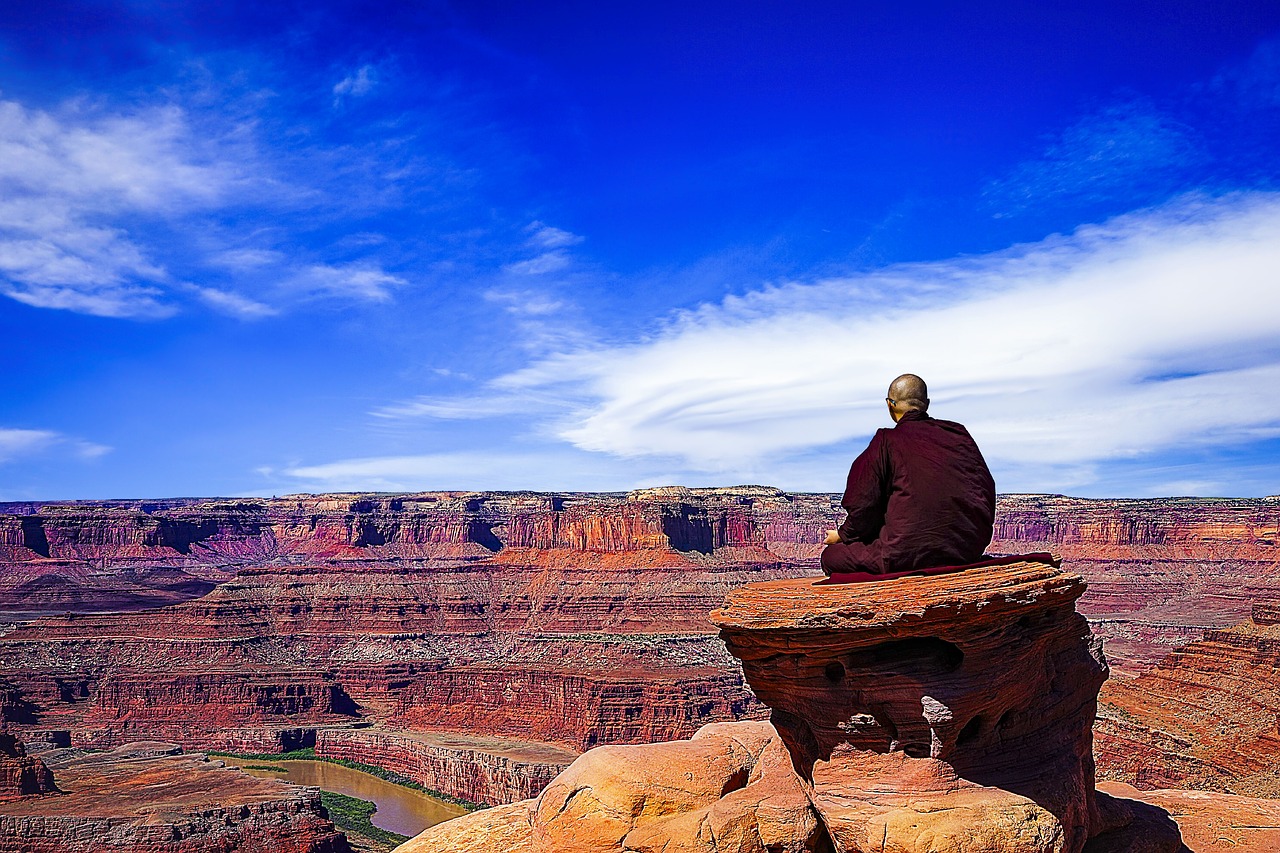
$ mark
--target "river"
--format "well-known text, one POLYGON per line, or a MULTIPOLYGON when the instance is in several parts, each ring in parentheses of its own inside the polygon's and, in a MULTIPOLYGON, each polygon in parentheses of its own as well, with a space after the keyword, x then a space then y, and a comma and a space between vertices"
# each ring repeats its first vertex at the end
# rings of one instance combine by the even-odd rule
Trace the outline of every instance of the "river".
POLYGON ((252 775, 282 780, 301 785, 310 786, 376 803, 377 809, 371 817, 372 825, 392 832, 411 837, 434 825, 466 813, 463 807, 436 799, 422 792, 389 782, 364 772, 328 762, 312 760, 285 760, 277 761, 218 757, 227 764, 240 767, 252 775), (245 769, 246 765, 276 767, 286 771, 245 769))

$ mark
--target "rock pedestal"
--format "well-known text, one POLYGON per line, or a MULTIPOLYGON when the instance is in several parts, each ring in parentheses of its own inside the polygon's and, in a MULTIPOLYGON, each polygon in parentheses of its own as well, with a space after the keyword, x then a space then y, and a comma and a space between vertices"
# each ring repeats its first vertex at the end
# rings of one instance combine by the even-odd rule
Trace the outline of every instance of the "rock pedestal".
POLYGON ((53 775, 45 764, 38 758, 27 755, 24 745, 11 733, 0 727, 0 802, 23 797, 56 791, 53 775))
POLYGON ((1021 563, 945 575, 850 585, 816 585, 811 578, 758 583, 735 590, 711 617, 758 698, 772 709, 772 721, 790 751, 796 772, 811 786, 814 802, 839 850, 1082 851, 1097 822, 1091 732, 1098 690, 1108 674, 1100 646, 1073 605, 1086 587, 1079 577, 1044 564, 1021 563))

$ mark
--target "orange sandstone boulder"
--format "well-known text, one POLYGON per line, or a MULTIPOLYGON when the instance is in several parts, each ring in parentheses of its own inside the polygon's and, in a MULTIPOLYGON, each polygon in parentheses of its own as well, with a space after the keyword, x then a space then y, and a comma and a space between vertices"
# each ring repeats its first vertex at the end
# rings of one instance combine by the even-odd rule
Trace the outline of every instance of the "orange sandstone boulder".
POLYGON ((825 834, 780 738, 770 725, 759 721, 705 725, 691 740, 640 746, 601 747, 584 754, 550 784, 538 799, 477 813, 433 827, 397 849, 402 853, 427 853, 433 851, 630 851, 645 853, 810 853, 827 850, 825 834))
POLYGON ((519 802, 485 809, 452 819, 428 829, 396 848, 394 853, 497 853, 542 853, 541 848, 534 846, 531 822, 532 799, 519 802))
MULTIPOLYGON (((1108 801, 1116 807, 1134 812, 1136 818, 1125 831, 1118 832, 1120 844, 1091 844, 1088 853, 1103 853, 1141 851, 1142 841, 1154 823, 1176 823, 1188 850, 1197 853, 1272 853, 1280 849, 1280 800, 1252 798, 1204 791, 1174 790, 1143 791, 1124 783, 1104 782, 1099 785, 1099 799, 1105 810, 1108 801)), ((1094 840, 1100 842, 1109 840, 1103 835, 1094 840)))

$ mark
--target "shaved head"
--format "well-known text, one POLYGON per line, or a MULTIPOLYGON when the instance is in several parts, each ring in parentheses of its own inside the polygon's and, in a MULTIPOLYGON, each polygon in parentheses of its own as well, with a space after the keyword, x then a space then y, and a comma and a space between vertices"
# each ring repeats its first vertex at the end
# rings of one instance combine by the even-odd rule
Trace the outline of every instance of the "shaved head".
POLYGON ((929 403, 927 386, 923 379, 917 375, 907 373, 895 378, 888 389, 887 400, 895 423, 905 413, 911 411, 927 412, 929 403))

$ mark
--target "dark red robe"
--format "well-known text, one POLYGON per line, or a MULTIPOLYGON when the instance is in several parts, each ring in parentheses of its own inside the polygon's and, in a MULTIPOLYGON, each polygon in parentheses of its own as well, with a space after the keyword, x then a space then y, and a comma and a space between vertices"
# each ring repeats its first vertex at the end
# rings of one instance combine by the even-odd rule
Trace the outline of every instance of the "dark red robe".
POLYGON ((908 412, 893 428, 879 429, 866 449, 852 464, 842 502, 849 515, 840 528, 841 542, 824 548, 820 561, 826 574, 859 572, 884 573, 971 563, 980 560, 992 537, 995 502, 994 480, 975 442, 962 424, 932 418, 922 412, 908 412))

